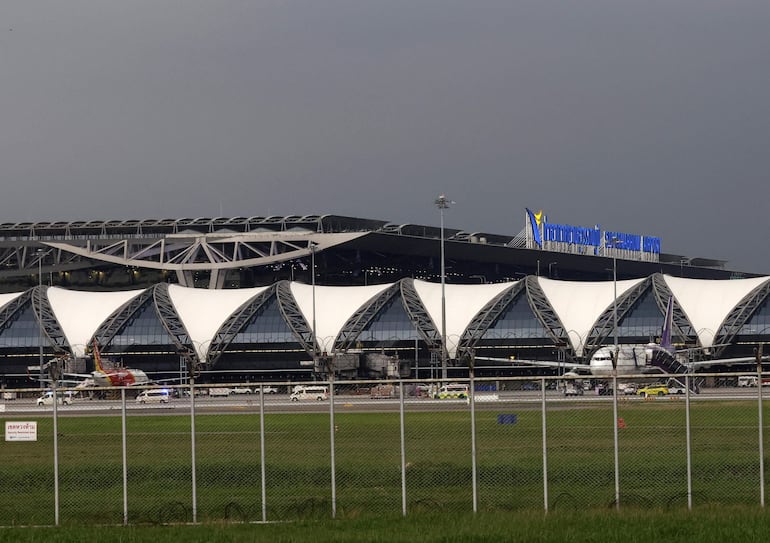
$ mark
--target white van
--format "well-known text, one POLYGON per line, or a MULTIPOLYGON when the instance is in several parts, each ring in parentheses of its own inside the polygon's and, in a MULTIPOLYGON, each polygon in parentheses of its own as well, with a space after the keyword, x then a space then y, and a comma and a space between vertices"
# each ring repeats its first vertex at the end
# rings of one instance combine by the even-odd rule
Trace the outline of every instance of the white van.
POLYGON ((226 387, 210 387, 207 394, 211 397, 223 397, 231 395, 233 393, 233 389, 226 387))
POLYGON ((164 389, 151 389, 149 390, 145 390, 139 394, 136 398, 136 402, 141 404, 150 403, 169 403, 169 394, 168 390, 164 389))
MULTIPOLYGON (((71 405, 73 401, 73 397, 76 393, 69 391, 57 393, 58 403, 60 405, 71 405)), ((38 406, 44 406, 53 405, 53 391, 47 391, 35 401, 38 406)))
POLYGON ((328 399, 328 389, 324 386, 300 386, 295 387, 290 397, 290 401, 313 400, 322 401, 328 399))
POLYGON ((434 397, 441 399, 467 399, 469 394, 469 386, 466 384, 451 383, 442 385, 434 397))
POLYGON ((757 376, 738 376, 737 387, 756 387, 758 382, 757 376))

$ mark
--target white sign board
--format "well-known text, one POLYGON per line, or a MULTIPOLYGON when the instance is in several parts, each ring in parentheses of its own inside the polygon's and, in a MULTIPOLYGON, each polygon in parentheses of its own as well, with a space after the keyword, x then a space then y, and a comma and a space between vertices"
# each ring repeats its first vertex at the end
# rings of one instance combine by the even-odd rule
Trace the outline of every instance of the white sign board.
POLYGON ((5 441, 37 441, 37 421, 31 421, 25 422, 23 421, 5 421, 5 441))

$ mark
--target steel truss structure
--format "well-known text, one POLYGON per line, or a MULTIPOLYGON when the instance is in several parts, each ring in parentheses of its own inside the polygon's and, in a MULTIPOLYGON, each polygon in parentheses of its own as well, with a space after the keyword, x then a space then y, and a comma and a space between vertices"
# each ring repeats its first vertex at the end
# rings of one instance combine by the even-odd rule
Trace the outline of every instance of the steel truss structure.
MULTIPOLYGON (((211 289, 233 286, 229 281, 245 270, 260 273, 261 286, 269 283, 270 271, 284 270, 283 280, 296 263, 301 269, 315 247, 316 256, 333 254, 334 270, 341 284, 352 266, 357 266, 356 277, 379 272, 391 265, 397 280, 407 276, 429 278, 435 271, 440 233, 437 227, 333 215, 278 216, 9 223, 0 224, 0 281, 20 283, 41 271, 47 275, 61 274, 60 284, 65 286, 77 276, 78 286, 104 288, 110 279, 148 286, 155 282, 171 280, 183 286, 206 286, 211 289)), ((558 277, 585 280, 598 279, 604 274, 606 255, 578 255, 526 249, 516 246, 512 236, 445 228, 448 262, 464 282, 511 280, 519 276, 538 273, 542 261, 552 260, 558 277)), ((728 278, 733 274, 724 269, 724 262, 661 254, 661 263, 627 261, 623 271, 630 277, 640 277, 657 271, 699 278, 728 278)))

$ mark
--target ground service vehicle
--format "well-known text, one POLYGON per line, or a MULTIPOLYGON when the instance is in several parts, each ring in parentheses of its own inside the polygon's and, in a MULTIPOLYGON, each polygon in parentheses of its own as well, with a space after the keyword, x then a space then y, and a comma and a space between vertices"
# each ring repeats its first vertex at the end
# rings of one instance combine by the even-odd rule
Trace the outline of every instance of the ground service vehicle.
POLYGON ((631 395, 636 394, 637 390, 637 385, 634 383, 618 383, 618 391, 625 395, 631 395))
POLYGON ((323 401, 328 399, 328 389, 324 386, 296 386, 290 396, 290 401, 311 400, 323 401))
MULTIPOLYGON (((53 405, 53 391, 48 391, 38 398, 36 402, 38 406, 49 405, 53 405)), ((61 393, 61 392, 57 394, 58 400, 58 405, 71 405, 73 400, 73 393, 61 393)))
POLYGON ((757 376, 738 376, 737 387, 756 387, 758 382, 757 376))
POLYGON ((468 385, 464 384, 450 383, 451 384, 442 385, 439 389, 435 396, 440 399, 466 399, 468 396, 468 385))
POLYGON ((140 404, 153 403, 168 403, 170 396, 168 390, 164 389, 151 389, 142 391, 136 398, 136 402, 140 404))
POLYGON ((232 389, 228 387, 210 387, 208 393, 209 396, 228 396, 232 393, 232 389))
POLYGON ((669 394, 669 390, 667 386, 663 384, 651 384, 637 390, 637 394, 643 397, 664 396, 669 394))
POLYGON ((230 393, 234 395, 248 394, 252 394, 253 392, 252 388, 246 387, 236 387, 231 389, 230 393))
POLYGON ((570 381, 563 384, 563 392, 565 396, 581 396, 584 394, 584 390, 582 384, 577 382, 570 381))
POLYGON ((265 385, 260 388, 255 388, 255 392, 259 394, 260 390, 265 394, 277 394, 278 390, 276 386, 265 385))
POLYGON ((673 378, 668 381, 666 385, 669 391, 668 393, 674 395, 674 394, 678 395, 682 395, 686 393, 686 389, 685 385, 676 379, 673 378))

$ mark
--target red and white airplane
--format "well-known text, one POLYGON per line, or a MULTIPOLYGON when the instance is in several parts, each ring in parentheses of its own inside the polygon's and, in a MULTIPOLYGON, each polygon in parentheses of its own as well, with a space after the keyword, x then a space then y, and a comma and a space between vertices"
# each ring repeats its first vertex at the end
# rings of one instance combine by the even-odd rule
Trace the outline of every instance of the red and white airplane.
POLYGON ((89 377, 93 380, 94 386, 101 387, 121 387, 141 385, 146 385, 152 382, 143 370, 138 369, 117 367, 119 368, 105 368, 101 356, 98 345, 95 341, 93 344, 93 353, 95 369, 89 377))
MULTIPOLYGON (((54 381, 71 385, 79 389, 94 387, 125 387, 152 384, 152 381, 143 370, 133 368, 113 367, 108 367, 102 359, 98 344, 94 341, 92 351, 94 360, 95 370, 88 374, 70 373, 62 371, 64 367, 64 360, 67 356, 53 358, 46 364, 42 368, 42 372, 47 376, 44 380, 49 382, 54 381)), ((29 366, 28 371, 30 380, 36 380, 41 372, 40 366, 29 366)))

